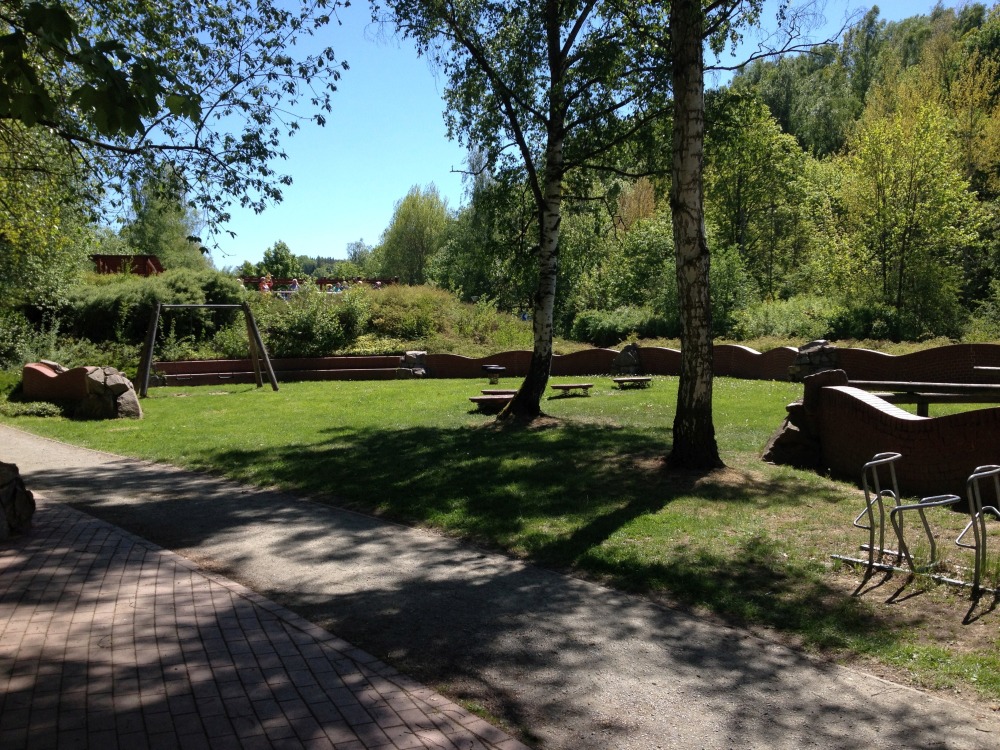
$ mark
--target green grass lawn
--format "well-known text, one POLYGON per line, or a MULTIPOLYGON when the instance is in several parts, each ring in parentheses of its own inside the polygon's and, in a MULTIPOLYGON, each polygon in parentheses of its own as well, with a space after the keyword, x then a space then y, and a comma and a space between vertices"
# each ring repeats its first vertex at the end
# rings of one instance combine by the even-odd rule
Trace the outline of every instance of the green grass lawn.
MULTIPOLYGON (((855 555, 864 534, 850 525, 863 503, 858 489, 805 472, 763 464, 758 457, 769 435, 782 423, 785 405, 800 396, 801 386, 788 383, 716 379, 715 422, 726 470, 703 474, 670 473, 660 460, 669 450, 677 379, 657 376, 651 389, 618 391, 607 378, 597 377, 590 396, 546 398, 542 409, 557 421, 533 430, 499 429, 467 401, 485 384, 477 380, 424 380, 282 384, 279 392, 247 386, 151 389, 143 421, 75 422, 59 418, 23 417, 5 421, 40 434, 89 447, 218 473, 247 482, 299 491, 334 504, 434 528, 550 566, 722 617, 733 623, 766 629, 836 658, 872 661, 927 687, 973 689, 989 699, 1000 699, 1000 663, 992 611, 967 626, 967 594, 919 580, 909 586, 919 594, 888 605, 883 594, 850 596, 861 575, 831 562, 830 554, 855 555)), ((962 526, 961 515, 944 513, 934 518, 946 548, 962 526)), ((958 548, 945 550, 953 566, 964 562, 958 548)))

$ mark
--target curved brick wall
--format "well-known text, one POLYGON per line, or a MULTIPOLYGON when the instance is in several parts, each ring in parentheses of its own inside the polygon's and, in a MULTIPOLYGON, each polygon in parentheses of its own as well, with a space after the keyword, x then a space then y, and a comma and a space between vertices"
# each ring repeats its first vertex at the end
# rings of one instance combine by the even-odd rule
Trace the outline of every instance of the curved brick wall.
POLYGON ((649 374, 677 376, 680 372, 681 358, 679 350, 660 347, 639 347, 639 355, 643 370, 649 374))
POLYGON ((836 476, 860 483, 862 466, 878 452, 893 451, 903 454, 897 468, 901 492, 921 496, 949 493, 965 496, 965 482, 976 466, 1000 463, 1000 443, 996 439, 1000 426, 1000 408, 980 409, 947 416, 927 418, 915 416, 867 392, 849 386, 833 386, 820 389, 820 407, 818 418, 823 466, 836 476))
POLYGON ((976 370, 976 367, 1000 367, 1000 344, 955 344, 902 355, 889 355, 865 349, 838 349, 839 368, 845 371, 851 380, 899 380, 958 383, 1000 383, 1000 371, 976 370))
MULTIPOLYGON (((839 366, 853 380, 900 380, 961 383, 1000 383, 1000 344, 956 344, 904 355, 889 355, 865 349, 837 349, 839 366), (977 370, 976 367, 994 367, 998 370, 977 370)), ((721 344, 714 347, 715 375, 747 379, 789 380, 788 369, 794 361, 798 350, 791 347, 782 347, 763 353, 741 345, 721 344)), ((531 351, 510 351, 479 358, 472 358, 451 354, 427 354, 425 362, 430 377, 463 378, 481 377, 483 364, 495 364, 507 367, 506 376, 524 376, 531 361, 531 351)), ((595 348, 553 357, 552 375, 564 376, 609 375, 617 350, 595 348)), ((395 368, 399 366, 400 356, 382 357, 334 357, 310 359, 272 360, 275 371, 295 370, 300 371, 359 367, 374 368, 395 368)), ((679 350, 660 347, 639 347, 639 353, 646 374, 679 376, 681 359, 679 350)), ((248 369, 247 360, 216 360, 199 362, 155 363, 155 369, 168 373, 229 372, 248 369)))
POLYGON ((531 360, 531 351, 512 351, 492 355, 481 358, 471 358, 460 355, 450 354, 427 354, 425 358, 425 366, 430 377, 441 378, 470 378, 483 376, 482 366, 488 364, 502 366, 506 368, 505 376, 522 376, 526 374, 531 360))
POLYGON ((762 353, 746 346, 722 344, 714 347, 714 363, 716 375, 748 379, 789 380, 788 370, 797 355, 797 349, 790 347, 781 347, 762 353))
POLYGON ((556 355, 553 359, 551 371, 551 375, 573 375, 606 374, 611 372, 611 364, 619 352, 611 349, 590 349, 571 353, 566 355, 556 355))

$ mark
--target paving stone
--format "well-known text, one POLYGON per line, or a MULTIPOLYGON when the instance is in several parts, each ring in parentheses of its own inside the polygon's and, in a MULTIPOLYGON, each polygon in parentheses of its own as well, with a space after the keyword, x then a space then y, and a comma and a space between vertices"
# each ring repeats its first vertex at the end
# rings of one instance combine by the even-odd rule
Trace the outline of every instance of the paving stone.
POLYGON ((31 529, 0 550, 0 748, 89 748, 141 750, 305 747, 326 750, 333 748, 522 747, 508 736, 401 674, 396 681, 383 675, 397 673, 369 655, 238 584, 205 572, 186 559, 66 506, 37 497, 38 505, 31 529), (446 706, 452 716, 442 728, 440 706, 446 706), (408 726, 403 726, 398 709, 405 711, 408 726))

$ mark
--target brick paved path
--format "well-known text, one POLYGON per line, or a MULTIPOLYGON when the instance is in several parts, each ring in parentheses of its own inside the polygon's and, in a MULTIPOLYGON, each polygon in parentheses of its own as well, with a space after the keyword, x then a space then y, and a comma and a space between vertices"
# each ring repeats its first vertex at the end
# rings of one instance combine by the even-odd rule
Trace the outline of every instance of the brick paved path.
POLYGON ((30 533, 0 544, 0 748, 128 748, 333 748, 337 750, 435 748, 516 750, 525 746, 475 716, 317 626, 236 583, 205 572, 183 558, 64 505, 41 501, 30 533))

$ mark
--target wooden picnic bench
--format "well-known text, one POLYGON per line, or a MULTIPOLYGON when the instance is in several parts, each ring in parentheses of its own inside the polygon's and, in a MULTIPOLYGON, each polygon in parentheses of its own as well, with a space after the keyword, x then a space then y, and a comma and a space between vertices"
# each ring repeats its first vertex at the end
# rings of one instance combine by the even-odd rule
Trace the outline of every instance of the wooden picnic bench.
POLYGON ((651 385, 652 378, 649 376, 624 376, 612 378, 613 382, 621 389, 632 388, 644 388, 651 385))
POLYGON ((488 394, 477 396, 469 397, 469 400, 476 405, 481 412, 486 413, 497 413, 513 399, 514 393, 508 394, 488 394))
POLYGON ((593 387, 593 383, 574 383, 570 384, 553 384, 550 386, 553 390, 560 391, 565 395, 569 395, 578 390, 580 391, 582 395, 589 395, 589 389, 593 387))

